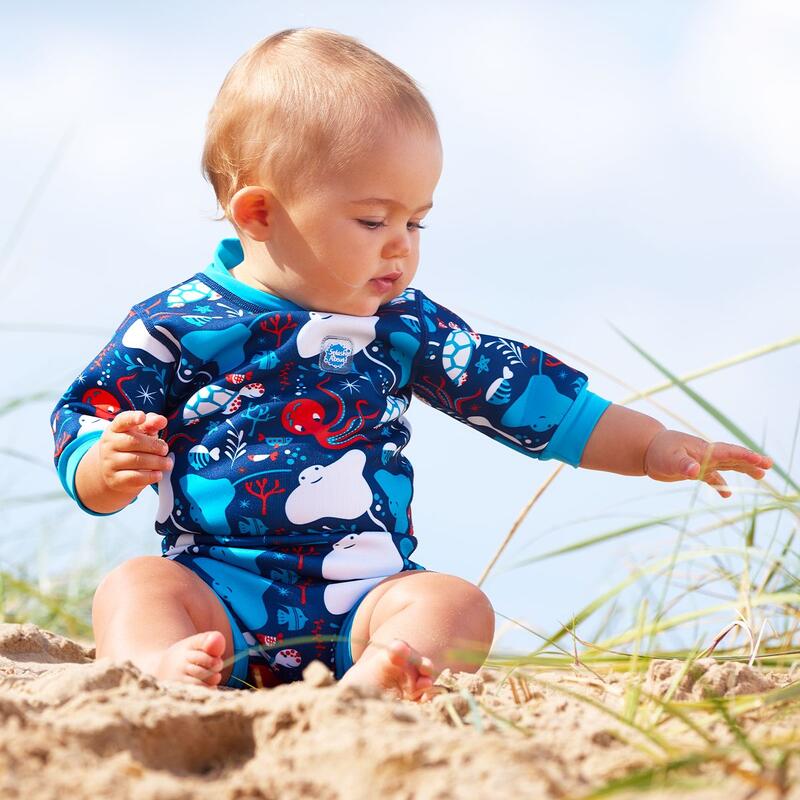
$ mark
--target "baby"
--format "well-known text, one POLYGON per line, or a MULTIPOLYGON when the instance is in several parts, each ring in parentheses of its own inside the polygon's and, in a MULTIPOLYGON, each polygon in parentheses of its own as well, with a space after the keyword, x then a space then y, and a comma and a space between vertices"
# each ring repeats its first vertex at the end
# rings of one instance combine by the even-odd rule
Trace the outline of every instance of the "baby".
POLYGON ((92 615, 98 656, 130 661, 159 678, 213 686, 267 686, 298 679, 309 661, 321 659, 343 683, 380 688, 405 698, 424 698, 441 669, 476 671, 490 649, 494 627, 493 609, 481 590, 458 577, 427 571, 412 559, 417 542, 411 520, 412 468, 403 451, 411 432, 404 416, 413 395, 528 457, 665 481, 699 479, 730 496, 719 470, 737 470, 760 480, 771 460, 737 445, 712 443, 672 430, 643 414, 611 404, 588 390, 586 375, 534 347, 494 335, 479 334, 451 311, 410 286, 418 267, 420 231, 439 179, 443 155, 433 111, 409 75, 353 39, 324 29, 283 30, 254 46, 232 67, 210 112, 203 164, 220 206, 239 236, 219 243, 210 266, 134 306, 113 337, 64 394, 52 415, 57 470, 67 492, 88 514, 115 514, 151 484, 159 496, 155 527, 163 537, 163 557, 138 557, 112 570, 97 589, 92 615))

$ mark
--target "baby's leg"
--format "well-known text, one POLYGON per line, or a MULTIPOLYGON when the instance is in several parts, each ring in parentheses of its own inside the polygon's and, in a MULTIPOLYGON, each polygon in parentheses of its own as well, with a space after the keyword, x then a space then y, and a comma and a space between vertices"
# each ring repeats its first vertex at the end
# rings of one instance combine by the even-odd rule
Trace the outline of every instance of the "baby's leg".
POLYGON ((106 576, 94 594, 93 619, 97 656, 131 661, 143 671, 162 679, 214 686, 228 679, 232 666, 222 666, 233 654, 231 630, 225 610, 211 589, 196 575, 178 562, 156 556, 144 556, 125 562, 106 576))
POLYGON ((351 632, 351 644, 354 664, 342 678, 342 683, 376 686, 410 699, 418 699, 444 667, 457 671, 474 672, 481 666, 491 646, 494 632, 494 613, 488 598, 474 585, 457 577, 439 573, 418 571, 401 573, 385 580, 369 593, 357 610, 351 632))

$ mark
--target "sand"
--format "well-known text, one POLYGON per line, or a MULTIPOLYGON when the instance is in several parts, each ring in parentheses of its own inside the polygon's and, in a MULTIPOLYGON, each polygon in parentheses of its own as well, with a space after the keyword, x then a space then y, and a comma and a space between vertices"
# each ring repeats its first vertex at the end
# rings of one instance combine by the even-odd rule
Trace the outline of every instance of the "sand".
MULTIPOLYGON (((303 682, 261 691, 222 691, 160 683, 129 665, 94 659, 92 650, 31 625, 0 624, 0 797, 26 799, 133 798, 137 800, 291 798, 408 800, 412 798, 582 798, 608 782, 672 757, 647 738, 603 710, 570 695, 574 692, 622 713, 627 676, 609 673, 600 678, 583 669, 532 673, 526 681, 509 682, 501 672, 485 670, 475 675, 445 673, 440 680, 441 693, 428 704, 418 705, 336 685, 321 664, 311 665, 303 682)), ((719 745, 734 747, 734 756, 681 772, 684 785, 677 794, 658 788, 646 797, 744 799, 760 788, 759 797, 800 797, 800 788, 781 794, 771 787, 792 779, 762 771, 761 788, 747 776, 758 767, 718 717, 708 728, 719 745)), ((743 664, 704 661, 682 680, 677 692, 682 700, 765 691, 787 683, 789 676, 752 670, 743 664)), ((760 737, 796 730, 800 722, 797 712, 769 716, 756 709, 743 722, 751 736, 760 737)), ((676 662, 654 662, 641 689, 656 695, 667 691, 681 665, 676 662)), ((674 746, 701 747, 701 737, 670 719, 657 730, 674 746)), ((642 794, 629 792, 614 796, 635 797, 642 794)))

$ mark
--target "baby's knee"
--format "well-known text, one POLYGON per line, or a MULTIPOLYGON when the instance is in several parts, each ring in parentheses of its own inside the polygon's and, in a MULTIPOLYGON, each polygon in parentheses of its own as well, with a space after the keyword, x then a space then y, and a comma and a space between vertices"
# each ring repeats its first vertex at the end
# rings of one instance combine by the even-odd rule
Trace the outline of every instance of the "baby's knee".
POLYGON ((162 576, 164 559, 157 556, 139 556, 126 561, 114 568, 101 580, 95 592, 94 599, 94 606, 103 605, 110 603, 116 605, 122 600, 135 598, 138 591, 145 589, 150 590, 154 584, 167 588, 171 584, 161 580, 162 576))
POLYGON ((457 576, 439 573, 428 573, 432 579, 428 588, 429 593, 441 603, 465 619, 469 619, 472 626, 481 637, 491 641, 493 637, 495 624, 495 617, 494 610, 488 597, 478 586, 457 576))

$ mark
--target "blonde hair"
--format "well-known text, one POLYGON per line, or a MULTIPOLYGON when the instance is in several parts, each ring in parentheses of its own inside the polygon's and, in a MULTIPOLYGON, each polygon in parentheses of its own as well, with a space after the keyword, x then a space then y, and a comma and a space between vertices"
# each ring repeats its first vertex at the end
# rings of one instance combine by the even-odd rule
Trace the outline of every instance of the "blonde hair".
POLYGON ((346 168, 362 150, 388 129, 417 129, 439 137, 436 121, 431 107, 410 75, 354 39, 330 30, 307 28, 284 30, 261 41, 239 58, 226 77, 209 115, 202 165, 204 174, 214 188, 220 208, 229 217, 229 201, 241 187, 263 181, 283 199, 290 199, 313 179, 335 174, 346 168))

